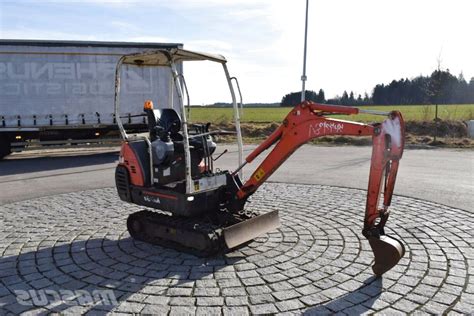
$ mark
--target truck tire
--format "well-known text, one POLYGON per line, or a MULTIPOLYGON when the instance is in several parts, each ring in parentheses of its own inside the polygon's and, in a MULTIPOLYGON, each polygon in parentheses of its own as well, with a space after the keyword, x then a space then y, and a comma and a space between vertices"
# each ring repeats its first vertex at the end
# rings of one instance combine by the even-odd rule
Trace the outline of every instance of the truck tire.
POLYGON ((1 137, 0 135, 0 160, 11 153, 11 144, 9 139, 5 137, 1 137))

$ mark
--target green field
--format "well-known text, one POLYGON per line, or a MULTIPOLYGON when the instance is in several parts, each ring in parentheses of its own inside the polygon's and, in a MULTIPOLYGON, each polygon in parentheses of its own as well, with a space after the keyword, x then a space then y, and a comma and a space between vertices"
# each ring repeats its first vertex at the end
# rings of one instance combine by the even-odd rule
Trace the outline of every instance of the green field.
MULTIPOLYGON (((366 106, 360 108, 383 111, 390 111, 395 109, 401 111, 406 121, 414 120, 415 121, 430 121, 434 119, 435 115, 435 106, 429 105, 404 105, 402 106, 366 106)), ((244 107, 243 114, 241 118, 242 122, 257 122, 261 123, 268 122, 281 122, 291 109, 287 107, 258 108, 254 107, 244 107)), ((192 122, 230 123, 233 119, 233 112, 232 108, 202 107, 204 108, 192 107, 190 114, 190 118, 192 122)), ((443 120, 467 120, 474 119, 474 104, 468 105, 440 105, 438 108, 438 117, 443 120)), ((332 117, 348 119, 363 122, 380 121, 383 117, 365 114, 350 116, 332 116, 332 117)))

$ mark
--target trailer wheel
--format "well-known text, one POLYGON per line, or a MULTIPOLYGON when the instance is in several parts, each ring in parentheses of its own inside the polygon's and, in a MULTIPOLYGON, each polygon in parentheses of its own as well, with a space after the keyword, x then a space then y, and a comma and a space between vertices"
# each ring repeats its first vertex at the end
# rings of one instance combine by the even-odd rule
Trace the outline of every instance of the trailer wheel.
POLYGON ((3 158, 11 153, 11 145, 10 140, 6 137, 1 137, 0 135, 0 159, 4 159, 3 158))

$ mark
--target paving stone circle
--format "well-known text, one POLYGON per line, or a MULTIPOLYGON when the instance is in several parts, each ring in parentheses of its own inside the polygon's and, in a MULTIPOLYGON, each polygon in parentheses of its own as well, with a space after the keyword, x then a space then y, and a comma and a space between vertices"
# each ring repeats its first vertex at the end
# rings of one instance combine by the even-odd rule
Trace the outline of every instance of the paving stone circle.
POLYGON ((413 198, 394 196, 387 232, 404 241, 407 252, 398 265, 381 278, 374 278, 371 269, 372 254, 368 242, 360 235, 365 205, 365 191, 328 186, 269 183, 258 190, 248 205, 251 209, 263 211, 279 210, 282 225, 278 230, 257 239, 241 249, 214 258, 204 259, 131 239, 126 230, 126 219, 129 214, 143 208, 119 200, 114 188, 77 192, 29 200, 0 206, 0 315, 24 313, 33 315, 54 312, 77 314, 129 313, 227 315, 290 313, 297 314, 331 314, 340 312, 348 315, 379 312, 383 314, 428 313, 474 313, 474 220, 471 212, 413 198), (109 305, 97 300, 81 301, 73 296, 80 291, 111 290, 118 303, 109 305), (25 293, 46 293, 48 298, 45 302, 33 301, 33 296, 18 302, 18 291, 25 293), (51 293, 68 291, 72 296, 55 296, 51 293))

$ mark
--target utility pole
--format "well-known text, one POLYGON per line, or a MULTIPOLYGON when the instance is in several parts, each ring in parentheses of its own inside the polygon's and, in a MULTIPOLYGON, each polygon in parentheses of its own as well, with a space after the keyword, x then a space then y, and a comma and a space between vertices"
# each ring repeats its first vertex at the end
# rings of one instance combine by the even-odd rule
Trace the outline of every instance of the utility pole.
POLYGON ((307 79, 306 72, 306 63, 307 45, 307 41, 308 21, 308 8, 309 0, 306 0, 306 7, 305 26, 304 45, 303 67, 303 73, 301 77, 302 84, 301 101, 305 101, 305 83, 307 79))
POLYGON ((435 113, 435 120, 434 118, 435 124, 435 129, 434 138, 433 142, 436 144, 437 143, 438 127, 438 120, 439 122, 438 113, 438 104, 440 99, 441 85, 441 51, 437 60, 437 73, 436 92, 435 113))

